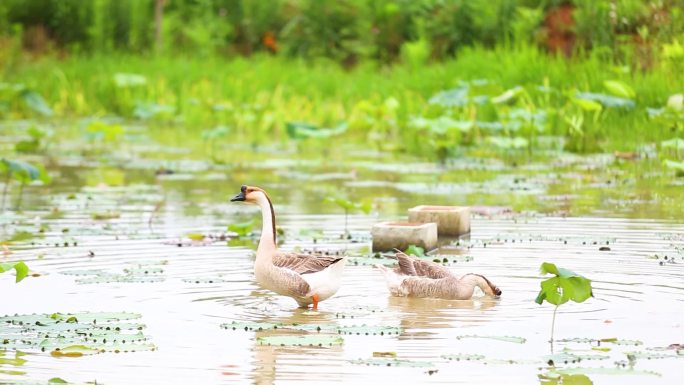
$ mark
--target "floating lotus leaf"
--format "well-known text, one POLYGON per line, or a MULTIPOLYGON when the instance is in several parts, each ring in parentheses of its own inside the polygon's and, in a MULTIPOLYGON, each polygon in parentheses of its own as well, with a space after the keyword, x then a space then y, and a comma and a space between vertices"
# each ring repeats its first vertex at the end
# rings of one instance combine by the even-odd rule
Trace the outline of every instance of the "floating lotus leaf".
POLYGON ((126 268, 124 268, 122 273, 109 271, 101 269, 85 270, 75 270, 62 272, 62 274, 80 277, 75 280, 76 283, 83 284, 114 283, 148 283, 161 282, 165 281, 165 277, 163 276, 164 270, 161 266, 166 264, 166 261, 145 261, 147 262, 133 264, 126 268))
POLYGON ((122 322, 140 318, 140 314, 128 313, 55 313, 51 314, 4 316, 0 318, 0 346, 9 349, 48 352, 54 356, 77 357, 105 352, 125 352, 154 350, 155 346, 151 343, 142 331, 146 325, 136 323, 122 322))
POLYGON ((222 283, 229 282, 221 278, 185 278, 181 280, 186 283, 203 284, 207 284, 222 283))
POLYGON ((447 355, 442 355, 441 357, 447 360, 452 361, 472 361, 481 360, 485 359, 485 356, 476 354, 451 354, 447 355))
POLYGON ((311 335, 283 335, 258 337, 256 342, 260 345, 281 346, 311 346, 326 347, 338 345, 343 345, 344 340, 341 336, 320 335, 311 335))
POLYGON ((237 330, 254 331, 280 329, 307 331, 312 331, 352 335, 399 335, 403 330, 399 327, 376 325, 361 325, 341 326, 333 324, 282 324, 263 322, 242 322, 232 321, 234 322, 221 324, 222 328, 230 330, 237 330))
POLYGON ((107 274, 107 271, 103 269, 82 269, 78 270, 74 270, 64 271, 60 273, 64 275, 77 276, 81 276, 98 275, 107 274))
POLYGON ((522 337, 512 336, 505 336, 471 335, 463 335, 461 336, 457 336, 456 339, 473 338, 489 339, 507 342, 522 344, 526 343, 526 339, 522 337))
POLYGON ((540 360, 526 359, 485 359, 482 363, 489 365, 536 365, 540 363, 540 360))
POLYGON ((229 330, 234 330, 257 331, 274 329, 278 329, 282 324, 271 323, 261 322, 240 322, 234 321, 230 323, 224 323, 220 325, 221 328, 229 330))
POLYGON ((400 359, 386 358, 371 358, 369 359, 364 359, 350 360, 349 362, 356 365, 377 366, 386 366, 393 367, 391 366, 406 367, 433 367, 436 365, 434 363, 425 361, 417 361, 400 359))
POLYGON ((339 319, 352 319, 365 316, 376 313, 381 313, 386 311, 380 308, 359 306, 357 306, 350 309, 336 313, 335 317, 339 319))
POLYGON ((598 103, 604 107, 611 108, 621 108, 630 109, 636 106, 633 100, 621 97, 606 95, 607 94, 584 92, 578 92, 575 96, 577 100, 582 101, 587 101, 594 102, 598 103))
POLYGON ((6 352, 5 350, 0 350, 0 367, 4 366, 2 365, 20 366, 24 365, 26 361, 25 359, 21 358, 21 356, 25 355, 24 353, 17 351, 14 352, 14 357, 13 358, 9 357, 5 357, 3 356, 7 353, 6 352))
POLYGON ((572 338, 559 339, 555 342, 564 343, 577 343, 596 344, 609 343, 617 345, 631 345, 635 346, 642 345, 644 342, 637 340, 624 340, 613 337, 607 338, 596 339, 576 337, 572 338))
POLYGON ((125 274, 136 275, 154 275, 163 274, 164 270, 163 269, 159 267, 143 266, 139 266, 137 267, 124 269, 125 274))
POLYGON ((625 352, 628 358, 639 359, 655 359, 678 358, 684 358, 684 354, 678 352, 682 350, 678 350, 676 354, 672 353, 668 354, 669 353, 660 353, 643 351, 635 352, 625 352))
POLYGON ((656 372, 630 369, 622 369, 614 367, 609 368, 603 367, 597 368, 567 368, 551 370, 548 374, 557 376, 568 375, 576 375, 580 374, 589 375, 638 375, 657 376, 661 376, 661 374, 656 372))
POLYGON ((76 279, 76 283, 83 284, 113 283, 150 283, 161 282, 165 281, 165 278, 160 276, 139 276, 117 275, 113 274, 109 275, 98 276, 80 279, 76 279))
MULTIPOLYGON (((4 370, 0 369, 0 374, 14 375, 19 376, 27 374, 25 373, 27 372, 15 370, 4 370)), ((12 384, 17 385, 15 384, 20 384, 20 383, 13 381, 12 384)))
POLYGON ((562 364, 577 363, 583 360, 604 360, 610 357, 606 355, 594 354, 585 354, 569 353, 565 352, 551 355, 544 356, 543 361, 548 363, 555 364, 562 364))
POLYGON ((378 264, 386 266, 397 265, 397 260, 382 257, 378 258, 374 257, 368 257, 365 256, 361 257, 348 257, 348 263, 352 265, 361 266, 372 266, 378 264))
POLYGON ((578 337, 574 337, 572 338, 568 338, 554 340, 557 342, 560 343, 587 343, 589 344, 594 343, 598 341, 597 339, 578 337))
POLYGON ((559 384, 570 385, 593 385, 593 382, 586 375, 582 374, 575 374, 573 375, 553 373, 547 373, 543 374, 539 374, 538 376, 542 384, 555 385, 559 384))
POLYGON ((355 335, 396 335, 401 334, 403 330, 399 327, 374 325, 376 326, 362 325, 354 325, 352 326, 343 326, 334 328, 333 330, 341 334, 355 335))

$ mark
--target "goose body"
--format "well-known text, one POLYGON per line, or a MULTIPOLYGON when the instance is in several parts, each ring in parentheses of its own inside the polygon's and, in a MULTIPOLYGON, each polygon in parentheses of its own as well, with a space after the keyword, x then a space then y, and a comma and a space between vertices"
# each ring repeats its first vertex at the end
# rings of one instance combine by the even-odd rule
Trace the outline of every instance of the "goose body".
POLYGON ((463 300, 472 298, 475 287, 479 287, 486 295, 497 297, 501 294, 501 290, 484 277, 476 274, 467 274, 459 278, 452 273, 448 268, 433 262, 424 260, 399 252, 395 255, 400 265, 396 268, 392 269, 382 265, 376 265, 383 273, 390 292, 393 296, 426 298, 453 299, 463 300))
POLYGON ((257 283, 262 287, 281 295, 292 297, 302 308, 312 304, 315 310, 318 306, 318 302, 332 297, 340 287, 343 269, 346 262, 346 257, 321 256, 315 255, 282 252, 278 251, 275 236, 275 216, 272 204, 266 192, 258 187, 242 186, 241 191, 232 201, 240 201, 257 205, 261 208, 262 216, 262 229, 261 236, 257 250, 254 272, 257 283))

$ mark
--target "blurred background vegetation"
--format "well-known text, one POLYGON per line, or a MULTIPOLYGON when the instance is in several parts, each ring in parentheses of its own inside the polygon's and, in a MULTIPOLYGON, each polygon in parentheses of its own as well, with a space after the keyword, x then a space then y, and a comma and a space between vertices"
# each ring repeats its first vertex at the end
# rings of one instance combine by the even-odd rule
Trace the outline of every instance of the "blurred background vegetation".
POLYGON ((236 55, 249 56, 259 52, 312 59, 323 57, 332 59, 348 67, 366 59, 378 60, 384 63, 402 61, 444 60, 454 57, 460 49, 470 46, 493 47, 499 45, 533 44, 552 52, 560 52, 568 56, 582 54, 595 49, 606 57, 648 69, 662 55, 662 44, 673 44, 684 32, 683 0, 424 0, 342 0, 336 1, 294 0, 4 0, 0 4, 0 33, 3 37, 3 48, 11 47, 13 41, 32 52, 66 54, 125 52, 232 56, 236 55))
POLYGON ((637 0, 338 0, 3 0, 0 4, 0 119, 37 119, 111 117, 144 121, 145 126, 184 127, 194 135, 200 131, 218 149, 228 138, 254 144, 314 141, 340 135, 385 149, 443 160, 462 153, 458 147, 485 144, 507 151, 531 152, 550 144, 574 152, 621 151, 637 152, 640 145, 674 139, 684 131, 684 0, 641 1, 637 0))

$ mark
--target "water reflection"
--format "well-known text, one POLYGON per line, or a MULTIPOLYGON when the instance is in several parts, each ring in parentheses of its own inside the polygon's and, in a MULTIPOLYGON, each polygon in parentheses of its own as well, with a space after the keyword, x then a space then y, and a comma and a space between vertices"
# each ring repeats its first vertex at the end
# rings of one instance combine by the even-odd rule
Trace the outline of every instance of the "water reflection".
POLYGON ((426 337, 440 333, 442 328, 471 323, 485 323, 492 319, 485 314, 499 304, 500 299, 484 297, 466 300, 452 300, 396 297, 390 296, 387 302, 388 309, 400 314, 400 325, 405 331, 399 338, 413 338, 417 336, 426 337))
MULTIPOLYGON (((254 357, 253 363, 254 367, 251 378, 254 385, 267 385, 274 384, 278 378, 290 377, 294 380, 302 381, 308 378, 307 374, 316 372, 315 368, 317 361, 328 362, 336 358, 342 360, 343 346, 319 347, 295 346, 275 346, 261 345, 258 341, 259 337, 296 335, 302 335, 307 333, 293 330, 278 329, 276 330, 259 330, 254 332, 254 346, 252 350, 254 357)), ((257 321, 261 323, 286 324, 336 324, 336 318, 335 313, 327 311, 312 312, 306 309, 296 308, 287 315, 272 317, 263 317, 257 321)), ((319 374, 311 378, 313 382, 322 380, 319 374)))

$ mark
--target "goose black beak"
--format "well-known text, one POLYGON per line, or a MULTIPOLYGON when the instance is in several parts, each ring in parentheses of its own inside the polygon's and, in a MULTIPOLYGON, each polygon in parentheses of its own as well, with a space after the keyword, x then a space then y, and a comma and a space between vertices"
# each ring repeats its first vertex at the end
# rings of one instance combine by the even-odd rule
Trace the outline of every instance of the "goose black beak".
POLYGON ((241 187, 241 192, 231 199, 231 202, 241 201, 245 201, 246 200, 246 196, 245 196, 247 188, 248 187, 244 185, 242 186, 241 187))
POLYGON ((245 193, 242 191, 230 200, 232 202, 241 201, 245 201, 245 193))

